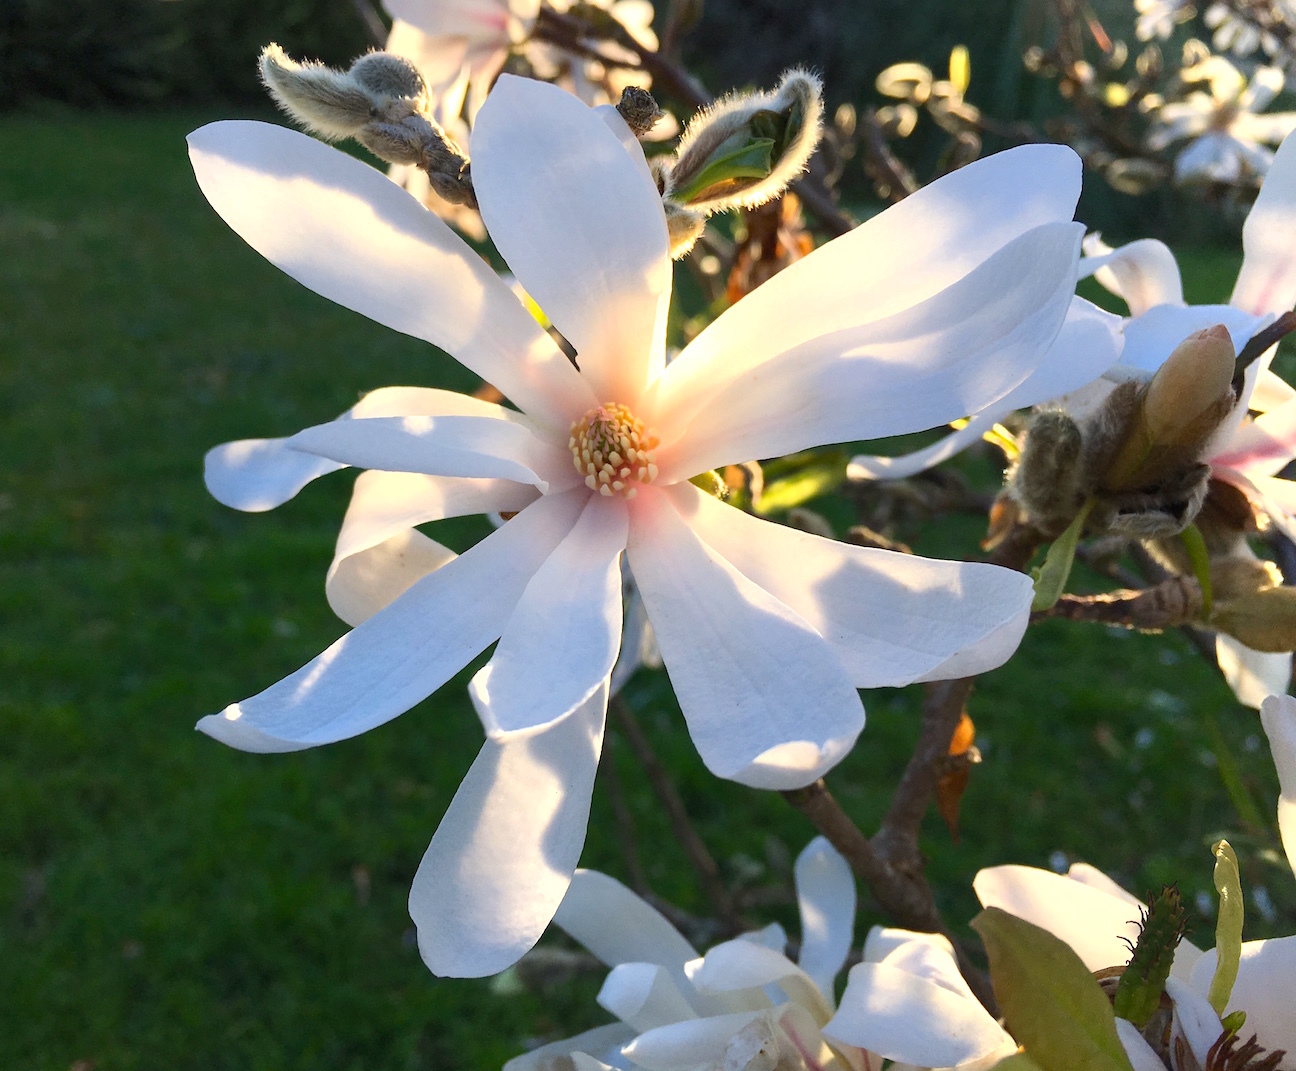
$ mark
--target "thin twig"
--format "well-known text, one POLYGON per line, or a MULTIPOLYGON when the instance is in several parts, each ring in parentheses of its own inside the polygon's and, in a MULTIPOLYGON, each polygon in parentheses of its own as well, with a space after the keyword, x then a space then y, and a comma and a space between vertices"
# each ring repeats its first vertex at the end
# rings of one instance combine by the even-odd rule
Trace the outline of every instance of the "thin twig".
POLYGON ((611 698, 609 707, 620 731, 640 761, 655 793, 665 808, 675 836, 683 848, 697 873, 717 915, 726 927, 738 929, 740 925, 731 896, 723 881, 717 864, 700 836, 694 828, 674 782, 656 754, 628 704, 618 695, 611 698))
POLYGON ((1060 617, 1070 620, 1096 622, 1149 631, 1159 631, 1193 623, 1201 613, 1203 602, 1202 588, 1194 576, 1172 576, 1166 580, 1148 587, 1130 588, 1093 595, 1062 595, 1052 608, 1032 614, 1032 620, 1048 617, 1060 617))

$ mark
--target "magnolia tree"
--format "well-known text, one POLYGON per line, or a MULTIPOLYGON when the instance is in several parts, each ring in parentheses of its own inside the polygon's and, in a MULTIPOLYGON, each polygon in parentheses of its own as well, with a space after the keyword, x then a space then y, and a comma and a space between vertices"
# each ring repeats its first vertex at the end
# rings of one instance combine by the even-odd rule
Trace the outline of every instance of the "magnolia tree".
MULTIPOLYGON (((308 289, 445 351, 483 380, 476 394, 380 384, 340 417, 285 438, 229 442, 207 455, 206 484, 226 506, 264 512, 348 465, 360 471, 325 582, 327 601, 352 630, 298 672, 198 723, 214 739, 249 752, 287 752, 352 737, 404 713, 495 644, 468 688, 486 738, 413 877, 409 903, 424 961, 439 976, 477 977, 513 969, 554 923, 611 969, 597 999, 612 1023, 516 1057, 510 1069, 632 1068, 749 1071, 882 1068, 1296 1069, 1296 937, 1245 942, 1239 863, 1227 841, 1214 847, 1219 922, 1210 952, 1185 941, 1185 907, 1173 885, 1138 899, 1087 865, 1061 875, 992 861, 975 879, 982 950, 956 941, 925 874, 917 829, 938 793, 957 795, 976 754, 966 703, 976 675, 1010 660, 1030 621, 1046 615, 1146 630, 1185 629, 1264 723, 1283 790, 1278 826, 1296 866, 1296 701, 1286 696, 1296 635, 1296 592, 1257 550, 1260 535, 1296 532, 1296 489, 1281 476, 1296 452, 1296 391, 1269 370, 1277 342, 1296 323, 1296 140, 1277 149, 1243 231, 1244 264, 1228 304, 1186 305, 1174 255, 1153 239, 1111 249, 1073 220, 1083 163, 1069 146, 1032 143, 973 160, 921 187, 908 175, 890 208, 857 225, 837 205, 815 154, 825 127, 819 80, 793 69, 774 88, 713 99, 673 58, 690 6, 674 3, 659 42, 646 2, 546 4, 533 0, 390 0, 392 44, 339 72, 266 47, 260 65, 268 92, 305 133, 259 122, 220 122, 192 133, 189 151, 201 191, 236 234, 308 289), (765 461, 793 474, 819 471, 824 447, 943 427, 956 429, 914 455, 856 457, 837 479, 885 488, 986 437, 1006 455, 1004 485, 988 511, 987 562, 924 559, 861 525, 840 543, 822 517, 801 508, 783 525, 763 517, 765 461), (755 928, 737 908, 619 689, 638 668, 664 665, 697 752, 713 775, 786 798, 816 834, 794 864, 801 933, 755 928), (578 869, 609 709, 633 744, 714 902, 716 943, 702 955, 670 918, 611 876, 578 869), (865 730, 860 690, 918 683, 926 689, 919 740, 878 830, 865 836, 823 782, 865 730), (669 317, 675 261, 724 309, 678 336, 669 317), (419 531, 424 523, 482 512, 496 520, 495 532, 459 556, 419 531), (1079 555, 1121 585, 1097 597, 1068 594, 1068 574, 1079 555), (891 920, 856 944, 857 880, 891 920), (1128 316, 1106 312, 1074 293, 1089 275, 1126 303, 1128 316), (392 166, 390 175, 323 143, 349 137, 392 166), (500 261, 486 261, 450 226, 491 241, 500 261)), ((958 112, 964 87, 893 69, 884 88, 958 112)))

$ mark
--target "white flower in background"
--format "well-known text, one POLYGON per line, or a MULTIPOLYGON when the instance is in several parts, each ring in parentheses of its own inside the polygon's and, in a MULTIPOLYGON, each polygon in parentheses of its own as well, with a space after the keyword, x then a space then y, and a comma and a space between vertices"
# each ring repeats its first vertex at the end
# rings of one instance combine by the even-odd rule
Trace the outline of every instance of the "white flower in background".
POLYGON ((797 963, 785 956, 787 936, 777 924, 715 946, 703 956, 655 909, 614 879, 594 871, 578 871, 553 921, 612 969, 598 995, 598 1003, 620 1022, 551 1044, 509 1061, 504 1071, 557 1071, 561 1068, 723 1069, 730 1071, 866 1071, 866 1055, 849 1045, 835 1044, 823 1034, 835 1010, 834 980, 846 961, 853 938, 856 892, 849 866, 824 838, 818 837, 798 856, 794 871, 801 925, 801 944, 797 963))
POLYGON ((479 512, 517 513, 470 551, 427 573, 415 555, 379 553, 357 599, 356 628, 294 675, 200 723, 202 730, 245 751, 289 751, 348 738, 390 720, 432 693, 498 638, 498 646, 470 689, 489 738, 429 847, 410 896, 424 957, 438 974, 491 974, 506 967, 537 939, 565 892, 580 854, 603 730, 608 679, 622 639, 621 553, 625 551, 695 745, 713 773, 757 787, 788 788, 810 783, 846 755, 865 723, 857 689, 968 675, 1002 663, 1021 640, 1032 592, 1029 578, 983 564, 935 561, 836 543, 749 516, 699 491, 689 477, 728 463, 937 425, 1000 398, 1029 375, 1057 334, 1073 291, 1080 226, 1069 221, 1079 189, 1079 160, 1064 146, 1024 146, 957 171, 788 268, 723 314, 665 367, 665 331, 672 276, 663 206, 641 150, 613 108, 592 110, 552 85, 504 76, 480 114, 471 140, 474 184, 489 234, 514 274, 575 349, 579 371, 491 269, 438 219, 375 170, 302 134, 260 123, 217 123, 191 135, 191 154, 202 191, 231 227, 275 265, 320 294, 448 351, 510 398, 521 412, 444 391, 395 387, 369 395, 342 418, 284 439, 231 443, 208 454, 208 487, 235 508, 272 509, 317 476, 351 464, 363 468, 342 530, 330 601, 348 581, 344 559, 440 518, 479 512))
POLYGON ((1267 66, 1258 68, 1249 83, 1243 74, 1222 56, 1211 56, 1181 72, 1184 82, 1206 82, 1208 89, 1191 91, 1183 100, 1163 104, 1156 113, 1158 123, 1148 135, 1148 148, 1159 152, 1178 140, 1193 139, 1176 157, 1174 168, 1176 181, 1203 180, 1231 185, 1251 176, 1264 176, 1275 155, 1266 145, 1278 145, 1296 126, 1296 112, 1260 114, 1283 88, 1284 80, 1281 70, 1267 66))
POLYGON ((892 1061, 891 1068, 957 1068, 961 1071, 984 1071, 1017 1051, 1018 1046, 974 995, 959 971, 953 947, 943 935, 874 927, 865 942, 863 961, 851 969, 838 1011, 823 1031, 830 1040, 867 1050, 867 1071, 881 1069, 883 1058, 892 1061))
POLYGON ((1252 22, 1239 16, 1224 3, 1216 2, 1207 7, 1202 19, 1208 29, 1213 30, 1212 45, 1218 52, 1230 52, 1238 56, 1250 56, 1260 46, 1269 55, 1274 56, 1281 48, 1280 42, 1272 33, 1264 32, 1252 22))
POLYGON ((1190 0, 1134 0, 1134 6, 1137 16, 1135 33, 1138 40, 1149 41, 1153 38, 1169 39, 1177 25, 1191 18, 1195 11, 1190 0))
MULTIPOLYGON (((1080 863, 1064 876, 1024 866, 1001 866, 980 871, 973 884, 983 906, 995 906, 1045 928, 1070 945, 1092 971, 1126 963, 1130 954, 1125 939, 1136 939, 1139 902, 1098 870, 1080 863)), ((1267 1050, 1286 1049, 1282 1071, 1296 1070, 1296 1023, 1292 995, 1296 990, 1296 936, 1243 942, 1239 972, 1225 1012, 1246 1011, 1244 1036, 1254 1035, 1267 1050)), ((1220 1023, 1206 999, 1218 963, 1214 949, 1204 953, 1186 941, 1180 944, 1166 989, 1176 1004, 1176 1020, 1202 1066, 1206 1066, 1204 1053, 1219 1036, 1220 1023)), ((1261 707, 1261 720, 1269 740, 1282 791, 1277 816, 1287 859, 1296 876, 1296 699, 1286 695, 1267 698, 1261 707)))

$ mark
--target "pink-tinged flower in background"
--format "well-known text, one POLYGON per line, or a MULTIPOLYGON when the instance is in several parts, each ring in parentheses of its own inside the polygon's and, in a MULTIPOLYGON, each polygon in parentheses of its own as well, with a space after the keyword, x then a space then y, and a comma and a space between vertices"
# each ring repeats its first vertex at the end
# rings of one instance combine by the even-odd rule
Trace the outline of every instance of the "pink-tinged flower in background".
POLYGON ((502 280, 438 219, 375 170, 302 134, 258 123, 217 123, 191 135, 191 153, 202 192, 234 230, 278 267, 320 294, 448 351, 503 392, 520 412, 437 389, 397 388, 372 394, 342 418, 282 439, 230 443, 208 455, 208 484, 220 500, 243 509, 273 508, 317 476, 351 464, 364 469, 340 538, 340 553, 375 548, 425 522, 481 511, 517 514, 469 551, 424 573, 416 555, 369 555, 380 575, 336 564, 331 601, 349 583, 355 629, 284 681, 199 723, 203 731, 246 751, 288 751, 344 739, 389 721, 433 692, 494 641, 500 642, 470 688, 488 739, 432 841, 410 896, 424 957, 438 974, 490 974, 508 965, 536 940, 564 894, 580 853, 603 730, 608 681, 622 637, 621 555, 625 551, 694 743, 713 773, 760 788, 809 784, 848 753, 865 722, 857 689, 966 675, 1001 664, 1020 642, 1032 593, 1029 578, 984 564, 937 561, 840 544, 754 518, 701 492, 689 478, 723 464, 937 425, 1000 398, 1030 374, 1059 331, 1074 285, 1080 226, 1069 221, 1079 189, 1079 161, 1068 148, 1032 145, 962 168, 782 272, 720 317, 666 367, 665 334, 672 272, 662 203, 640 148, 613 109, 591 109, 552 85, 503 76, 477 119, 472 142, 474 184, 490 236, 517 278, 577 352, 572 364, 502 280))

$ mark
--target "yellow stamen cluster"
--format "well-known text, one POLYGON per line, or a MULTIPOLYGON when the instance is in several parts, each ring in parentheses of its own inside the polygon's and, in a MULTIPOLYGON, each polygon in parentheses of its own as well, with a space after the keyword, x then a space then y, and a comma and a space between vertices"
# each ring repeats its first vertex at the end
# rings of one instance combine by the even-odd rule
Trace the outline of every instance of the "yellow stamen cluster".
POLYGON ((635 495, 638 484, 650 483, 658 475, 652 452, 658 445, 659 439, 647 432, 642 422, 634 417, 626 406, 616 403, 606 403, 591 410, 579 421, 573 422, 569 444, 576 469, 584 477, 587 486, 603 495, 621 494, 628 499, 635 495))

